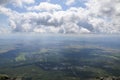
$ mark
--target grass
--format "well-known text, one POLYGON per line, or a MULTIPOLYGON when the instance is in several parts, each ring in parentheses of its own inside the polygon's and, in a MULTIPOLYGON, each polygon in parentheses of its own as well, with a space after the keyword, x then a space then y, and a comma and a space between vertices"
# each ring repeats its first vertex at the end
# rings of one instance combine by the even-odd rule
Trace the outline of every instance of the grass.
POLYGON ((26 60, 25 55, 25 53, 20 53, 15 59, 15 61, 18 61, 16 62, 21 61, 25 61, 26 60))

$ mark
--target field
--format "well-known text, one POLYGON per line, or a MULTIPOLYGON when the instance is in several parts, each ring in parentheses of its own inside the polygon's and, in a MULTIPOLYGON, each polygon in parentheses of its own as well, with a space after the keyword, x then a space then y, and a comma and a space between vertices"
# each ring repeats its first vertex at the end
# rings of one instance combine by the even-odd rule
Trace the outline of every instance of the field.
POLYGON ((120 75, 120 49, 119 51, 120 46, 119 39, 120 41, 120 36, 112 35, 93 35, 91 34, 90 36, 86 35, 36 35, 31 35, 25 34, 27 35, 22 35, 18 34, 14 35, 10 34, 8 38, 7 35, 3 36, 1 34, 0 43, 0 74, 4 74, 8 75, 12 77, 18 77, 22 79, 23 80, 94 80, 98 77, 119 77, 120 75))

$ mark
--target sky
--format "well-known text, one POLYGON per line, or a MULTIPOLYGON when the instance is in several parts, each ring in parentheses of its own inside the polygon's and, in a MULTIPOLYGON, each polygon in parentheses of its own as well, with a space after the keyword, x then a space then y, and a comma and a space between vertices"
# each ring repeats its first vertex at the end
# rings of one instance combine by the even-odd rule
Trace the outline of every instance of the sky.
POLYGON ((113 34, 120 33, 120 0, 0 0, 0 33, 13 33, 17 32, 21 33, 25 32, 30 33, 28 32, 43 33, 51 33, 72 34, 88 34, 92 33, 101 34, 113 34))

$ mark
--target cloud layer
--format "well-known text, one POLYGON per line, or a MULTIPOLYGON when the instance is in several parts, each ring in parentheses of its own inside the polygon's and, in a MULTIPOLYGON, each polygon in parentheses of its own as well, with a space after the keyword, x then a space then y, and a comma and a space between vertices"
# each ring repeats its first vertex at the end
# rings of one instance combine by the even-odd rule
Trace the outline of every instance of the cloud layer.
MULTIPOLYGON (((85 8, 79 7, 69 7, 69 8, 65 10, 62 8, 64 7, 59 4, 56 4, 48 2, 40 2, 39 5, 26 6, 28 5, 26 4, 32 4, 36 2, 34 0, 30 0, 30 2, 27 2, 27 0, 15 0, 16 2, 19 6, 20 7, 24 5, 26 10, 26 12, 23 12, 21 13, 15 10, 10 9, 12 8, 7 8, 7 7, 2 5, 6 4, 10 1, 4 0, 6 1, 0 1, 1 6, 0 7, 0 12, 8 16, 9 18, 9 26, 10 26, 12 31, 10 32, 30 32, 49 33, 89 33, 120 33, 120 1, 118 0, 89 0, 85 3, 86 7, 85 8)), ((65 0, 67 1, 66 6, 70 6, 73 3, 75 3, 75 0, 65 0)))

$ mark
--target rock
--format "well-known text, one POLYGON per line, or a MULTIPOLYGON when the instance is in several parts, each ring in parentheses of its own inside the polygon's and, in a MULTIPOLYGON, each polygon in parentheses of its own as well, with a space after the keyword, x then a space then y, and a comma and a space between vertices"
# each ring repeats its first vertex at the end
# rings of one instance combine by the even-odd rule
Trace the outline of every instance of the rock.
POLYGON ((9 79, 11 78, 6 75, 4 75, 0 74, 0 80, 11 80, 9 79))

